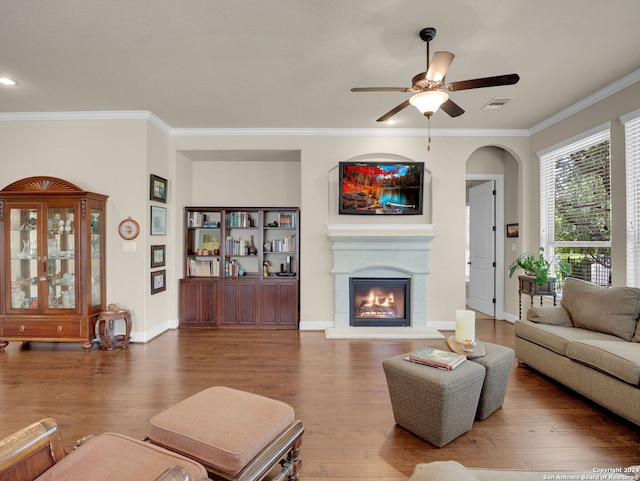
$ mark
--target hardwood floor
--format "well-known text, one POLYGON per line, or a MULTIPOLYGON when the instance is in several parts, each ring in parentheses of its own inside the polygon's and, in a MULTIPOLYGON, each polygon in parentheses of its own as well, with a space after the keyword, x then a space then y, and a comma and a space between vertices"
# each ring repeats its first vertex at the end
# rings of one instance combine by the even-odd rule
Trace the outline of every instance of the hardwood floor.
MULTIPOLYGON (((82 352, 79 345, 35 343, 28 345, 12 343, 0 357, 1 438, 42 417, 52 417, 58 421, 67 450, 81 436, 108 431, 144 438, 148 420, 157 412, 187 396, 213 385, 224 385, 280 399, 291 404, 307 429, 303 438, 301 480, 351 480, 356 479, 407 480, 416 463, 452 459, 473 467, 560 470, 590 470, 597 467, 620 467, 640 463, 640 429, 526 368, 514 365, 504 406, 485 421, 475 423, 472 430, 440 450, 395 425, 381 363, 385 358, 429 344, 429 340, 325 340, 322 332, 267 330, 180 330, 167 332, 147 345, 131 344, 127 350, 82 352)), ((479 339, 513 347, 513 326, 507 322, 477 319, 477 332, 479 339)))

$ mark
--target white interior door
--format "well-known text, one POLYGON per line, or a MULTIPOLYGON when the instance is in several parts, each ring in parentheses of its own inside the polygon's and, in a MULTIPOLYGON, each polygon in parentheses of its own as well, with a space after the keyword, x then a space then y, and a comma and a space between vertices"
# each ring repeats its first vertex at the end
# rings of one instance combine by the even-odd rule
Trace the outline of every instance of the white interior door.
POLYGON ((491 316, 495 316, 495 278, 496 274, 495 233, 495 181, 489 181, 469 189, 470 220, 469 225, 469 244, 470 258, 468 303, 469 307, 491 316))

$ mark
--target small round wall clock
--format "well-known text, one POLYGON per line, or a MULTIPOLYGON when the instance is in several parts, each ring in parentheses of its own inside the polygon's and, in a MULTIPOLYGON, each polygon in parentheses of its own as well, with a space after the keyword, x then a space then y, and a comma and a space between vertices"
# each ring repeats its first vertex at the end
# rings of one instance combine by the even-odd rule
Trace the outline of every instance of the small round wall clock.
POLYGON ((126 240, 130 240, 134 239, 139 235, 140 231, 139 223, 130 217, 128 217, 119 224, 118 230, 119 234, 122 238, 126 240))

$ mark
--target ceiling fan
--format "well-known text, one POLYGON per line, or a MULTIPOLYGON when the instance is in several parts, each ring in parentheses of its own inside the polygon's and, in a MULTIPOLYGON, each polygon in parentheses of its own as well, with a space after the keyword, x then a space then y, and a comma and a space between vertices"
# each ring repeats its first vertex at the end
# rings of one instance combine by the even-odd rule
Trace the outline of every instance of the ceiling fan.
POLYGON ((351 92, 409 92, 416 93, 410 99, 406 100, 379 118, 377 122, 386 121, 408 106, 413 105, 422 113, 429 118, 440 108, 453 118, 463 114, 464 110, 449 98, 449 92, 481 88, 516 84, 520 77, 516 74, 509 74, 468 80, 453 82, 444 85, 444 78, 447 71, 454 58, 454 54, 444 51, 436 51, 430 62, 429 42, 437 35, 434 27, 427 27, 420 31, 419 36, 427 45, 426 70, 413 77, 411 87, 360 87, 352 88, 351 92))

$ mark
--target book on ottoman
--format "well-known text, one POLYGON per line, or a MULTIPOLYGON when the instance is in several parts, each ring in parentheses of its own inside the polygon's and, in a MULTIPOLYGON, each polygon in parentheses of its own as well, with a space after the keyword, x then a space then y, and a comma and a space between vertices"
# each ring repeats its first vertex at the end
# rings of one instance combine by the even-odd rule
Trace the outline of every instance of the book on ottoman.
POLYGON ((452 370, 467 359, 466 355, 463 355, 430 347, 423 347, 409 354, 405 359, 409 361, 426 365, 446 370, 452 370))

